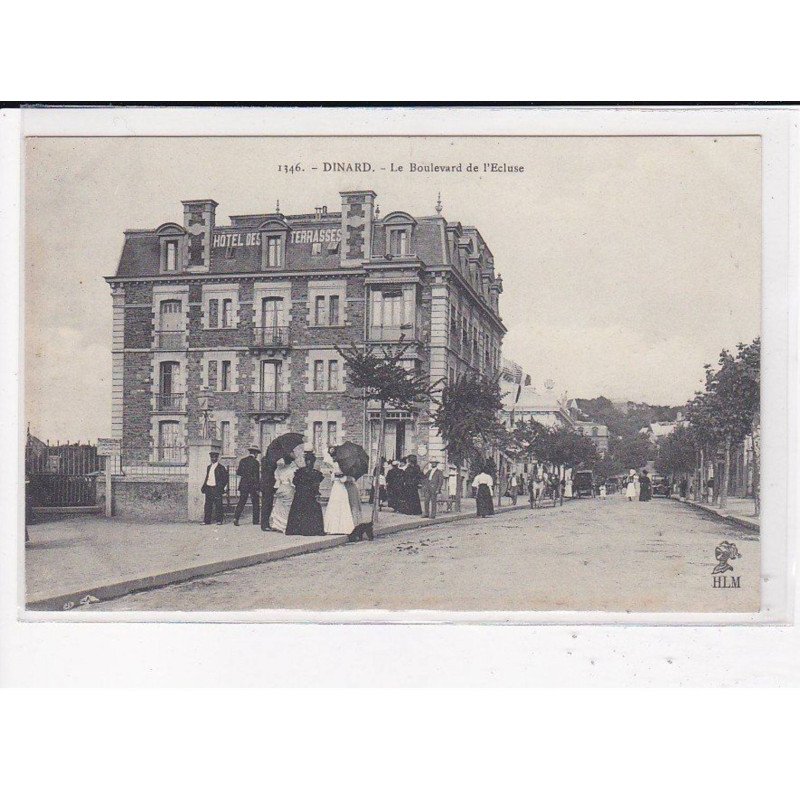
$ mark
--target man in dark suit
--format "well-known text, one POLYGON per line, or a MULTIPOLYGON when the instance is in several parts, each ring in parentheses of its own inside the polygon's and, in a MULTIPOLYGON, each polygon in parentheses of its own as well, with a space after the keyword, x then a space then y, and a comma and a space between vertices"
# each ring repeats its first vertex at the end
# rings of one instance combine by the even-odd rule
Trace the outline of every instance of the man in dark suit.
POLYGON ((439 467, 438 461, 434 459, 429 462, 424 475, 424 481, 422 486, 423 504, 423 509, 424 515, 430 518, 436 518, 438 498, 444 479, 444 475, 442 471, 439 467))
POLYGON ((238 526, 240 517, 249 497, 252 503, 252 524, 260 524, 259 511, 260 471, 257 455, 261 452, 257 446, 248 448, 249 455, 240 460, 237 469, 239 498, 234 515, 234 525, 238 526))
POLYGON ((228 471, 219 461, 219 451, 210 451, 210 462, 207 468, 205 479, 201 490, 205 496, 204 513, 204 525, 210 525, 213 518, 217 525, 223 525, 223 495, 229 481, 228 471))

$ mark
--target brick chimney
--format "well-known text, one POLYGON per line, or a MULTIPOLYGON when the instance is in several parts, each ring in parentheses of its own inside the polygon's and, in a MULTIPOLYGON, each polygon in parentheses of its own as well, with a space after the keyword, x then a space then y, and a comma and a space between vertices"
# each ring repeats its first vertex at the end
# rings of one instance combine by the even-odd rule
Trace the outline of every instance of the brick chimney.
POLYGON ((341 261, 342 266, 357 266, 371 256, 371 239, 376 193, 370 190, 364 191, 340 192, 342 200, 342 211, 341 222, 342 228, 341 261))
POLYGON ((184 213, 184 227, 188 230, 187 263, 187 271, 192 272, 205 272, 210 269, 211 239, 215 223, 215 210, 218 204, 212 199, 183 201, 184 213))

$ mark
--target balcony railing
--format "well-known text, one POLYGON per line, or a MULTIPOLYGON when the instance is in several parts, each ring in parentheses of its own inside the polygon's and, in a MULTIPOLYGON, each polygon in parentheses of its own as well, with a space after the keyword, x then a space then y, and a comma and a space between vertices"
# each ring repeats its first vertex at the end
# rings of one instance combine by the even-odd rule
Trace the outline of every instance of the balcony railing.
POLYGON ((270 412, 289 413, 289 392, 257 392, 250 395, 250 407, 252 412, 265 413, 270 412))
POLYGON ((160 412, 182 412, 184 409, 184 394, 166 394, 160 393, 156 395, 156 410, 160 412))
POLYGON ((260 348, 272 348, 274 347, 285 348, 289 346, 289 328, 284 326, 272 326, 270 327, 256 327, 254 330, 254 346, 260 348))
POLYGON ((155 330, 155 336, 154 347, 158 350, 177 350, 184 349, 184 331, 178 330, 179 331, 171 330, 167 331, 161 330, 155 330))
POLYGON ((389 341, 397 341, 402 337, 406 340, 415 340, 415 329, 413 324, 405 324, 405 325, 389 326, 369 326, 368 331, 368 336, 371 341, 378 341, 382 342, 389 341))

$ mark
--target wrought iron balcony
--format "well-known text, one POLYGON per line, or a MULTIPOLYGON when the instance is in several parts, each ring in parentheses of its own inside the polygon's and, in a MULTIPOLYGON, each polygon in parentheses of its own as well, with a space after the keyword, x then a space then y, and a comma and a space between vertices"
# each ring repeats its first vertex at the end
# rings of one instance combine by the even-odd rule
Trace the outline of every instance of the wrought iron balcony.
POLYGON ((285 326, 271 326, 267 327, 255 327, 253 345, 256 348, 289 348, 289 328, 285 326))
POLYGON ((405 325, 383 326, 377 326, 373 325, 368 327, 368 339, 371 341, 385 342, 394 341, 399 341, 401 337, 408 341, 416 341, 415 325, 411 324, 403 324, 405 325))
POLYGON ((184 336, 185 332, 181 330, 156 330, 154 338, 154 349, 161 350, 181 350, 185 348, 184 343, 184 336))
POLYGON ((156 395, 156 410, 160 412, 180 412, 184 411, 184 394, 168 394, 160 393, 156 395))
POLYGON ((250 394, 250 411, 256 413, 284 413, 288 414, 290 410, 289 403, 289 392, 255 392, 250 394))

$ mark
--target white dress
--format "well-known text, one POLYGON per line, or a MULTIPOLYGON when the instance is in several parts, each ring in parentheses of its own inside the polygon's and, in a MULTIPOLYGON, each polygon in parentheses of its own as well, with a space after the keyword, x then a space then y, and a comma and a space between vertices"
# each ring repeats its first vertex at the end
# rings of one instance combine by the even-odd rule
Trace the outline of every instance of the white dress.
POLYGON ((282 532, 286 531, 289 513, 295 491, 293 479, 298 466, 294 461, 288 465, 279 465, 275 472, 275 492, 273 508, 270 518, 270 527, 282 532))
POLYGON ((630 499, 635 499, 638 495, 639 489, 638 484, 638 480, 634 479, 630 479, 626 491, 626 497, 630 499))
POLYGON ((346 486, 346 478, 340 474, 339 466, 326 454, 324 461, 332 470, 332 481, 329 499, 324 512, 324 529, 326 534, 348 535, 353 532, 355 525, 346 486))

